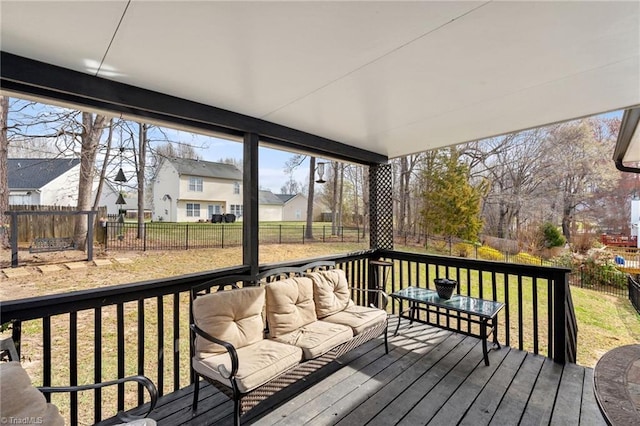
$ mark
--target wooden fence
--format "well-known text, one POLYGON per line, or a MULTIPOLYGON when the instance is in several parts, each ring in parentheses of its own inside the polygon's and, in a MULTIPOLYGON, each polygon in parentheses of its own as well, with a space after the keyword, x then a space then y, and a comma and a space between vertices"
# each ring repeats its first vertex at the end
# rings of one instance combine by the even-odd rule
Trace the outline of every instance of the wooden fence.
MULTIPOLYGON (((18 218, 18 244, 29 244, 36 238, 48 238, 73 237, 75 222, 77 216, 67 215, 43 215, 41 213, 32 215, 20 215, 18 218)), ((70 211, 77 211, 77 207, 53 206, 27 205, 10 205, 9 211, 23 211, 27 210, 37 212, 41 212, 52 211, 57 212, 70 211)), ((107 209, 103 206, 98 208, 97 218, 106 216, 107 209)), ((97 231, 100 226, 96 219, 95 230, 97 231)), ((103 234, 95 232, 96 237, 103 234)))

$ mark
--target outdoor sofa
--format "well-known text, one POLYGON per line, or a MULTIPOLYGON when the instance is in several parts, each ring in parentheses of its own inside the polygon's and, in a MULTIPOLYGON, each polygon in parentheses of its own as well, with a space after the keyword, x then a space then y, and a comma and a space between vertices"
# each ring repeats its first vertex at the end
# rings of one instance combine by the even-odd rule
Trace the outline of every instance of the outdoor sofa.
POLYGON ((196 379, 192 411, 197 412, 199 381, 201 376, 234 400, 234 424, 239 425, 242 416, 261 402, 313 373, 342 355, 368 341, 384 334, 387 354, 387 329, 386 296, 382 291, 349 288, 344 270, 334 268, 333 262, 317 262, 297 268, 280 268, 265 272, 256 277, 237 276, 208 282, 192 290, 192 366, 196 379), (351 299, 352 290, 374 292, 374 300, 379 300, 383 308, 358 306, 351 299), (241 281, 245 284, 240 288, 236 283, 241 281))

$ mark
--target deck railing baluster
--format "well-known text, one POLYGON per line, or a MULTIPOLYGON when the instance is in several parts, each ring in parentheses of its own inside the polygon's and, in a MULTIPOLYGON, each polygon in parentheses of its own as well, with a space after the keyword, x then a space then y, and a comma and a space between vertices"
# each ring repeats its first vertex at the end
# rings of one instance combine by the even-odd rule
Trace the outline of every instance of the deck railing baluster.
POLYGON ((173 375, 174 391, 180 390, 180 347, 179 343, 180 335, 180 306, 179 293, 174 293, 173 298, 173 370, 174 368, 173 375))
MULTIPOLYGON (((102 381, 102 308, 94 308, 94 382, 98 383, 102 381)), ((94 389, 94 424, 100 421, 102 417, 102 395, 101 388, 94 389)))
POLYGON ((160 396, 164 396, 164 310, 163 297, 158 295, 157 300, 157 332, 158 339, 157 356, 157 381, 156 385, 160 396))
MULTIPOLYGON (((534 276, 532 279, 532 304, 533 326, 533 343, 534 353, 539 354, 538 317, 538 286, 537 288, 538 277, 534 276)), ((551 309, 551 307, 548 308, 551 309)))
MULTIPOLYGON (((77 349, 78 345, 77 322, 77 312, 75 311, 69 313, 69 338, 70 342, 69 357, 69 382, 72 387, 78 384, 78 374, 77 370, 78 364, 78 358, 77 349)), ((78 424, 78 396, 77 392, 70 392, 70 406, 71 424, 74 425, 78 424)))
POLYGON ((524 345, 523 320, 523 290, 522 275, 517 275, 517 289, 518 297, 517 301, 518 307, 518 349, 523 351, 524 345))
MULTIPOLYGON (((51 347, 51 316, 47 316, 43 318, 43 386, 48 387, 52 385, 52 381, 51 374, 52 376, 51 347)), ((49 403, 51 399, 51 394, 45 394, 46 398, 49 403)))
MULTIPOLYGON (((137 303, 137 353, 137 362, 138 360, 137 371, 137 375, 145 375, 144 361, 145 359, 145 305, 143 299, 139 299, 137 303)), ((139 383, 138 388, 138 404, 142 405, 144 401, 145 389, 143 385, 139 383)))
MULTIPOLYGON (((123 303, 118 303, 116 306, 116 320, 117 346, 118 350, 117 357, 117 371, 118 377, 125 377, 125 353, 126 353, 124 332, 125 328, 124 319, 124 307, 123 303)), ((124 410, 124 383, 118 385, 117 390, 117 402, 118 410, 124 410)))

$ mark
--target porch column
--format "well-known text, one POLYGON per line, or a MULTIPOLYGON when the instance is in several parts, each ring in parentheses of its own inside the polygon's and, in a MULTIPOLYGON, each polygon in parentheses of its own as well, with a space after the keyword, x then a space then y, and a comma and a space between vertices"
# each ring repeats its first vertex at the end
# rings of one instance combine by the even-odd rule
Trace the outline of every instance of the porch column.
POLYGON ((393 249, 393 210, 391 165, 389 163, 374 165, 369 167, 369 181, 370 245, 370 249, 393 249))
POLYGON ((259 138, 257 134, 253 133, 247 133, 244 135, 243 154, 243 258, 243 265, 250 266, 250 275, 256 275, 258 272, 258 261, 259 255, 258 244, 259 240, 258 217, 258 144, 259 138))

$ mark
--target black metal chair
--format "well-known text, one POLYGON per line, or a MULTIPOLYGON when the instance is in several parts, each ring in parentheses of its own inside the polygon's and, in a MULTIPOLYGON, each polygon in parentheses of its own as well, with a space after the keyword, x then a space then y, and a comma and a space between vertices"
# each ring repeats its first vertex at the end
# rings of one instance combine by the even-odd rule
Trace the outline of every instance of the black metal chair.
MULTIPOLYGON (((136 382, 144 386, 148 391, 150 398, 149 406, 147 411, 141 415, 135 415, 130 413, 120 412, 115 416, 124 422, 130 422, 146 418, 157 405, 158 393, 156 386, 147 376, 135 375, 109 381, 91 384, 71 386, 41 387, 36 387, 42 394, 61 393, 68 393, 96 389, 128 382, 136 382)), ((12 338, 7 338, 0 341, 0 359, 4 361, 20 361, 18 353, 14 342, 12 338)))

